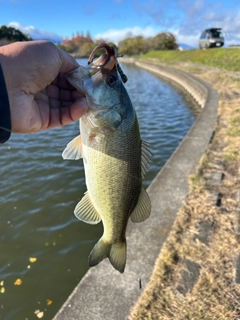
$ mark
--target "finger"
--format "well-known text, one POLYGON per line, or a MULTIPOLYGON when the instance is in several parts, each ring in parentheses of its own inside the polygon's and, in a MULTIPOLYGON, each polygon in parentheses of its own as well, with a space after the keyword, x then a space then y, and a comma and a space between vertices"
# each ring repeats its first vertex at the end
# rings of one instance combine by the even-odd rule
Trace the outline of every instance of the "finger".
POLYGON ((49 98, 56 99, 60 101, 69 101, 73 102, 72 93, 72 91, 67 89, 62 89, 57 86, 53 84, 50 84, 46 89, 46 93, 49 98))
POLYGON ((84 96, 75 90, 74 91, 74 92, 67 90, 59 90, 58 87, 54 86, 49 86, 46 91, 46 100, 49 104, 50 109, 51 108, 68 108, 77 100, 78 102, 81 101, 81 108, 83 107, 82 104, 86 103, 84 96))
MULTIPOLYGON (((71 92, 71 100, 74 101, 76 100, 85 98, 85 96, 81 93, 75 89, 72 91, 71 92)), ((85 101, 87 100, 82 100, 85 101)))
POLYGON ((80 99, 75 100, 75 102, 71 105, 70 109, 70 113, 71 117, 73 120, 74 121, 78 120, 79 118, 83 116, 83 114, 87 112, 88 108, 88 105, 86 100, 85 97, 81 97, 80 99))
POLYGON ((50 84, 52 85, 47 86, 45 91, 47 96, 50 98, 60 99, 59 98, 59 89, 56 85, 50 84))
POLYGON ((77 120, 86 112, 88 108, 85 98, 82 98, 77 100, 68 108, 61 108, 61 119, 62 125, 65 125, 77 120))
POLYGON ((73 90, 75 89, 66 79, 65 75, 63 73, 59 73, 57 77, 52 81, 52 84, 55 85, 60 88, 64 88, 66 89, 73 90))
POLYGON ((71 71, 77 68, 78 68, 79 65, 75 59, 70 55, 66 52, 58 48, 59 52, 59 54, 62 64, 61 62, 61 66, 59 72, 64 73, 70 72, 71 71))
POLYGON ((61 117, 61 113, 60 108, 50 108, 50 112, 49 119, 48 127, 46 129, 54 128, 57 127, 62 126, 61 117))

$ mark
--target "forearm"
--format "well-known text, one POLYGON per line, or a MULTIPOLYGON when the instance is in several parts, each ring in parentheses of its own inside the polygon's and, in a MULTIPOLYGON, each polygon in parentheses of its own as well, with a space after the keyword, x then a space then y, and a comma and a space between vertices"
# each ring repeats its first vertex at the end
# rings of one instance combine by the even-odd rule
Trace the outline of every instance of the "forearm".
POLYGON ((10 106, 8 96, 7 89, 2 68, 0 63, 0 143, 4 143, 5 142, 10 138, 11 132, 11 123, 10 106))

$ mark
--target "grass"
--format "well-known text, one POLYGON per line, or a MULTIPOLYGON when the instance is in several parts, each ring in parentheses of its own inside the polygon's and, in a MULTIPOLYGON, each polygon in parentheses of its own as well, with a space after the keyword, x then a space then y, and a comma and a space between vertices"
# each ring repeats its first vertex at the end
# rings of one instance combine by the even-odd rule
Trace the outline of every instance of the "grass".
POLYGON ((233 163, 237 161, 239 157, 239 152, 237 150, 233 149, 231 150, 230 150, 223 152, 223 159, 230 164, 231 163, 233 163))
MULTIPOLYGON (((154 59, 159 62, 164 63, 171 64, 181 62, 190 62, 196 64, 200 64, 219 68, 225 70, 240 71, 240 49, 236 48, 214 48, 207 50, 197 50, 175 51, 174 50, 168 51, 152 51, 138 58, 143 59, 154 59)), ((199 70, 198 66, 194 66, 195 70, 199 70)))
POLYGON ((154 58, 162 63, 167 61, 182 69, 191 70, 195 75, 212 84, 220 92, 219 114, 215 129, 215 134, 205 154, 200 161, 198 172, 189 179, 190 188, 184 205, 178 213, 174 226, 158 257, 149 283, 129 316, 129 320, 167 320, 171 319, 180 320, 240 320, 240 283, 236 283, 236 272, 235 263, 240 252, 239 227, 239 211, 240 205, 236 195, 240 187, 240 96, 239 91, 240 73, 223 70, 209 68, 203 65, 215 66, 230 70, 238 70, 240 66, 239 61, 240 53, 239 49, 218 49, 216 50, 194 50, 187 52, 170 52, 152 53, 144 57, 145 59, 154 58), (190 260, 200 265, 200 274, 192 289, 185 294, 181 294, 178 289, 182 281, 182 275, 186 267, 186 260, 190 260), (199 227, 203 222, 210 222, 211 228, 208 234, 208 242, 204 243, 198 239, 199 227), (224 178, 219 186, 211 184, 211 172, 222 172, 224 178), (216 195, 221 195, 221 200, 217 206, 216 195), (229 61, 229 66, 223 66, 223 61, 229 61), (221 64, 216 65, 220 58, 221 64))
POLYGON ((230 126, 229 130, 227 132, 228 135, 234 137, 239 137, 240 135, 240 117, 232 117, 229 122, 230 126))

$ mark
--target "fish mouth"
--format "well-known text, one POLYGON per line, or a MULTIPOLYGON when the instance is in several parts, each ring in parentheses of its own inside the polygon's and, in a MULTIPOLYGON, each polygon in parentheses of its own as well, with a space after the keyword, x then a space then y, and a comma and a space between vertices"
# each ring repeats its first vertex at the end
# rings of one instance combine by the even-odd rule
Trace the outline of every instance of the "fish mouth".
MULTIPOLYGON (((65 78, 82 94, 88 99, 91 99, 88 94, 87 84, 89 79, 94 77, 94 82, 101 81, 104 74, 108 74, 112 72, 118 72, 121 78, 123 83, 127 82, 127 76, 123 72, 118 62, 118 57, 116 48, 104 42, 95 47, 91 53, 88 60, 88 65, 87 67, 80 65, 77 69, 73 70, 66 74, 65 73, 65 78), (105 49, 105 53, 102 53, 95 61, 94 59, 98 51, 104 49, 105 49)), ((90 100, 88 104, 92 106, 92 109, 96 109, 100 106, 93 107, 95 106, 94 101, 90 100)))

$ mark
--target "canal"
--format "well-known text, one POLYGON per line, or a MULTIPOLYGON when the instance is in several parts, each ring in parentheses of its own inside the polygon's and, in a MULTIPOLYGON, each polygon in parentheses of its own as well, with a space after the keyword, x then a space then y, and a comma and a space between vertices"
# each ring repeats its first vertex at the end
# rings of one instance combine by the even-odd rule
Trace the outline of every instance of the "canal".
MULTIPOLYGON (((0 146, 0 295, 0 320, 26 320, 37 319, 37 311, 43 312, 43 319, 52 319, 69 295, 88 269, 87 260, 88 255, 94 245, 102 234, 102 225, 91 226, 78 221, 73 214, 74 207, 81 198, 86 190, 82 161, 63 161, 61 154, 67 143, 79 134, 78 121, 70 125, 35 134, 18 135, 12 134, 10 141, 0 146)), ((148 142, 154 156, 149 172, 145 176, 144 185, 147 187, 174 151, 194 121, 197 115, 197 109, 190 100, 177 90, 154 75, 133 65, 123 64, 122 68, 130 80, 125 84, 138 116, 141 131, 142 139, 148 142)), ((86 64, 83 60, 79 63, 86 64)))

